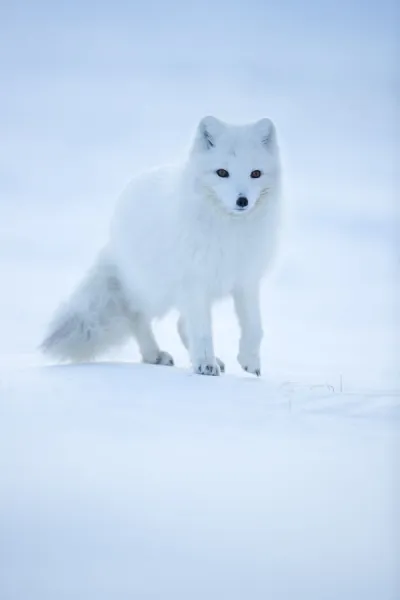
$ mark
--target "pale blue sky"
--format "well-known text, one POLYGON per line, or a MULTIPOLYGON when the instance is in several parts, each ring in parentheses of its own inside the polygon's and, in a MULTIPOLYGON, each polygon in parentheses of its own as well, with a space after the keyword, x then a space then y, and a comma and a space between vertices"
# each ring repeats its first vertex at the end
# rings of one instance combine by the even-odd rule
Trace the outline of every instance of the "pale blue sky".
POLYGON ((211 1, 192 3, 182 1, 118 2, 21 2, 16 1, 0 7, 2 48, 1 65, 4 73, 26 73, 30 69, 44 73, 56 68, 70 73, 77 69, 103 69, 116 73, 133 66, 159 69, 161 65, 173 68, 197 67, 210 69, 216 75, 221 67, 263 68, 273 72, 278 62, 286 73, 301 65, 305 71, 323 66, 331 73, 342 69, 346 73, 357 67, 363 76, 370 75, 382 76, 390 70, 390 61, 394 60, 395 8, 392 0, 358 2, 341 0, 330 0, 271 2, 256 0, 245 2, 211 1))

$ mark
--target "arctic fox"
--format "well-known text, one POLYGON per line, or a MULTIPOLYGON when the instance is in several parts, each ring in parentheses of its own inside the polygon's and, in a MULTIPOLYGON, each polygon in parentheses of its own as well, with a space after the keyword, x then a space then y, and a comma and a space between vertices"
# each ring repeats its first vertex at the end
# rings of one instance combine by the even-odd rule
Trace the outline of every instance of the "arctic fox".
POLYGON ((280 163, 275 127, 268 118, 246 125, 231 125, 210 116, 201 119, 186 161, 182 165, 158 168, 136 177, 122 194, 111 223, 109 239, 93 266, 67 302, 56 314, 41 347, 44 352, 60 360, 87 361, 126 341, 132 336, 136 338, 144 363, 174 365, 170 353, 160 350, 152 331, 151 321, 174 309, 179 310, 178 329, 182 341, 189 353, 194 373, 206 375, 219 375, 224 369, 224 363, 214 355, 211 318, 212 305, 218 299, 232 295, 241 331, 238 360, 244 370, 260 376, 260 346, 262 338, 262 327, 259 303, 260 281, 273 255, 278 230, 280 199, 280 163))

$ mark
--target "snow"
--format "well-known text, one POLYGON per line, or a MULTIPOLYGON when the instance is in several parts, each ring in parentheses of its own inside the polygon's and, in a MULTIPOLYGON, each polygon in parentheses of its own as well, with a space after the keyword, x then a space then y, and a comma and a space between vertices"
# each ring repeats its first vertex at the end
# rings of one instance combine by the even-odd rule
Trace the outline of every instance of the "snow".
POLYGON ((107 363, 95 365, 25 368, 2 378, 1 435, 2 597, 7 598, 255 598, 395 598, 395 504, 393 484, 399 413, 393 414, 392 398, 335 394, 330 390, 271 385, 264 381, 227 375, 219 379, 198 377, 185 370, 140 365, 107 363))
POLYGON ((224 33, 203 9, 175 10, 173 23, 160 3, 157 24, 151 8, 110 10, 98 3, 93 21, 89 3, 56 11, 43 1, 20 12, 10 4, 1 20, 2 68, 0 174, 0 599, 8 600, 87 599, 238 600, 395 600, 399 593, 397 489, 400 420, 398 247, 395 240, 399 217, 394 205, 393 67, 389 1, 369 6, 358 16, 351 2, 325 3, 315 28, 312 3, 290 3, 290 8, 269 8, 253 0, 243 9, 220 2, 226 18, 224 33), (236 361, 238 333, 230 301, 216 307, 214 324, 217 353, 227 364, 227 375, 210 379, 193 375, 175 329, 176 314, 155 325, 158 340, 176 358, 176 368, 142 366, 134 342, 94 365, 49 365, 35 352, 50 314, 74 285, 105 239, 114 199, 135 171, 180 155, 198 118, 208 113, 238 122, 269 115, 278 123, 285 169, 286 216, 278 264, 265 282, 262 301, 265 332, 260 380, 242 373, 236 361), (245 28, 253 33, 245 46, 236 43, 245 28), (153 27, 165 52, 152 47, 153 27), (261 38, 277 52, 259 52, 261 38), (204 30, 217 46, 203 43, 204 30), (265 22, 274 24, 265 38, 265 22))

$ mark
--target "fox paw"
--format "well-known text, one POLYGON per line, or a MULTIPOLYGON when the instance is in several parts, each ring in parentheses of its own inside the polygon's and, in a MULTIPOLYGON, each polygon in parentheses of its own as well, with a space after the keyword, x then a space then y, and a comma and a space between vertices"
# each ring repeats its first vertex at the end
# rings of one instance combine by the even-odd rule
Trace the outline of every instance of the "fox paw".
POLYGON ((216 359, 215 362, 209 362, 203 361, 199 363, 194 366, 194 372, 197 374, 211 376, 219 376, 221 372, 220 366, 216 359))
POLYGON ((239 355, 238 358, 239 363, 242 367, 244 371, 253 374, 257 376, 261 376, 261 371, 260 360, 258 355, 246 355, 248 356, 239 355))
POLYGON ((159 351, 154 357, 144 359, 143 362, 150 364, 168 366, 172 366, 174 365, 174 361, 172 356, 167 352, 163 351, 159 351))
POLYGON ((222 360, 217 357, 216 356, 216 361, 221 373, 224 373, 225 371, 225 364, 222 360))

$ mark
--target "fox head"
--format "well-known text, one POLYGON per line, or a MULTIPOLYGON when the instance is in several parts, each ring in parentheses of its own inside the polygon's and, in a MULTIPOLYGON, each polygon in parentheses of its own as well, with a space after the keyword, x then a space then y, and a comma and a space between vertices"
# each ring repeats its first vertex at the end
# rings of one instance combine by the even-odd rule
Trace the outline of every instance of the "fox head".
POLYGON ((252 211, 256 205, 267 200, 270 193, 276 186, 279 175, 279 160, 275 129, 271 120, 265 118, 248 125, 235 126, 225 123, 214 117, 208 116, 200 120, 192 148, 191 159, 196 188, 219 203, 231 215, 245 215, 252 211))

